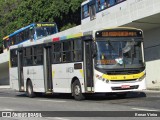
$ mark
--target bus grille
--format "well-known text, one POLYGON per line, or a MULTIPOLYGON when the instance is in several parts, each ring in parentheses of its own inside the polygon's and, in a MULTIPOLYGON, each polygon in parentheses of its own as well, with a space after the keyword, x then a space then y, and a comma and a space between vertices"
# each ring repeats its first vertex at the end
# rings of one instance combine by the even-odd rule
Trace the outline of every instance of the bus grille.
POLYGON ((132 83, 136 82, 137 79, 131 79, 129 80, 110 80, 111 82, 112 83, 114 84, 119 83, 117 84, 122 83, 132 83))
POLYGON ((126 88, 116 87, 111 87, 113 91, 114 90, 127 90, 134 89, 138 89, 139 85, 134 85, 136 86, 130 86, 130 88, 126 88))
POLYGON ((126 74, 124 75, 136 74, 142 72, 139 70, 126 70, 122 71, 115 71, 107 72, 108 75, 123 75, 126 74))

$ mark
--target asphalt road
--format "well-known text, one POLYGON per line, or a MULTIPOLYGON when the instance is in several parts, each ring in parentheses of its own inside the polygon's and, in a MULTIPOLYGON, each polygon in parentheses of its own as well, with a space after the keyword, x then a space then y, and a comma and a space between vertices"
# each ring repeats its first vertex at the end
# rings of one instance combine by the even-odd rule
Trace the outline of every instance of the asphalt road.
MULTIPOLYGON (((121 116, 122 117, 126 115, 127 116, 122 119, 129 119, 133 120, 137 118, 137 116, 128 118, 128 114, 130 114, 133 112, 140 114, 141 112, 150 113, 155 113, 155 116, 158 111, 159 116, 160 108, 160 92, 151 91, 141 92, 135 92, 129 93, 125 99, 120 99, 113 95, 109 95, 107 96, 103 94, 88 95, 86 99, 87 100, 79 101, 75 101, 71 95, 69 94, 65 94, 45 95, 39 94, 38 96, 34 98, 30 98, 26 97, 25 93, 23 93, 17 92, 11 89, 7 89, 1 88, 0 91, 0 111, 4 112, 5 111, 13 111, 11 112, 18 111, 34 111, 38 112, 51 111, 74 111, 68 113, 62 112, 58 113, 54 112, 48 112, 49 116, 54 116, 52 117, 47 117, 37 118, 33 118, 31 119, 41 120, 45 119, 46 120, 54 119, 55 120, 95 120, 99 119, 106 120, 106 118, 105 117, 100 117, 100 115, 104 116, 103 112, 97 115, 99 115, 99 117, 95 117, 98 112, 86 112, 84 111, 107 111, 105 114, 107 114, 111 115, 111 119, 117 119, 119 120, 121 116), (81 117, 73 117, 74 115, 83 116, 81 117), (68 116, 64 115, 68 114, 72 116, 72 117, 68 116), (123 111, 121 112, 123 113, 119 112, 120 113, 114 111, 123 111), (86 113, 89 117, 85 117, 86 113), (131 112, 127 112, 129 111, 133 111, 131 112)), ((159 120, 159 117, 153 117, 149 116, 145 117, 139 117, 144 120, 149 119, 147 120, 155 119, 159 120)), ((16 118, 1 118, 3 119, 16 120, 23 119, 19 117, 17 117, 19 118, 15 117, 16 118)), ((24 119, 28 119, 30 118, 22 118, 24 119)))

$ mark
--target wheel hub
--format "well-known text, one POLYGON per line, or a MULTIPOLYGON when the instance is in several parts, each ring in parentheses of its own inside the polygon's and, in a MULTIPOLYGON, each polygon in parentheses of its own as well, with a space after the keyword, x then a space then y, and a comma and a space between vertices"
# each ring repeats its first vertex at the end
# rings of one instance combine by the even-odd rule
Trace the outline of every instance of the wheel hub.
POLYGON ((77 84, 75 87, 75 95, 79 95, 80 93, 80 88, 77 84))

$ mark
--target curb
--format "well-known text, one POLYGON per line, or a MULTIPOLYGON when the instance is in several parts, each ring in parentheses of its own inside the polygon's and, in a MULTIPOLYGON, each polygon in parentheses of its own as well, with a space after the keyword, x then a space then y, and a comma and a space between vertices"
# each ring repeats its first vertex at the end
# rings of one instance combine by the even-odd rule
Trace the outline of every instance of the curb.
POLYGON ((160 90, 144 90, 144 92, 151 93, 160 93, 160 90))
POLYGON ((10 88, 10 85, 2 85, 1 87, 0 85, 0 89, 3 88, 10 88))

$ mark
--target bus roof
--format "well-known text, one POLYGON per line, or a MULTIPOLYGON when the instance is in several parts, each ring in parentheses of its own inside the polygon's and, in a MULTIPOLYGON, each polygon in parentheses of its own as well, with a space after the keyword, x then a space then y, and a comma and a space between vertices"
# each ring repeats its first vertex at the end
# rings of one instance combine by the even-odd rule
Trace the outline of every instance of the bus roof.
POLYGON ((6 40, 10 37, 8 36, 6 36, 2 39, 5 40, 6 40))
POLYGON ((90 2, 92 0, 88 0, 84 1, 81 5, 82 6, 85 4, 90 2))
POLYGON ((25 27, 23 27, 16 31, 5 37, 2 39, 4 40, 15 35, 16 34, 26 29, 34 26, 36 24, 34 23, 31 24, 25 27))
MULTIPOLYGON (((47 24, 51 23, 51 22, 36 22, 38 23, 33 23, 24 27, 21 28, 7 36, 2 39, 4 40, 15 35, 16 34, 22 32, 22 31, 31 27, 33 27, 37 24, 42 24, 49 23, 47 24)), ((52 22, 52 23, 56 24, 57 23, 52 22)))
POLYGON ((36 24, 34 23, 31 24, 25 27, 23 27, 20 29, 16 31, 9 35, 9 37, 13 36, 18 33, 23 31, 24 30, 34 26, 36 24))

